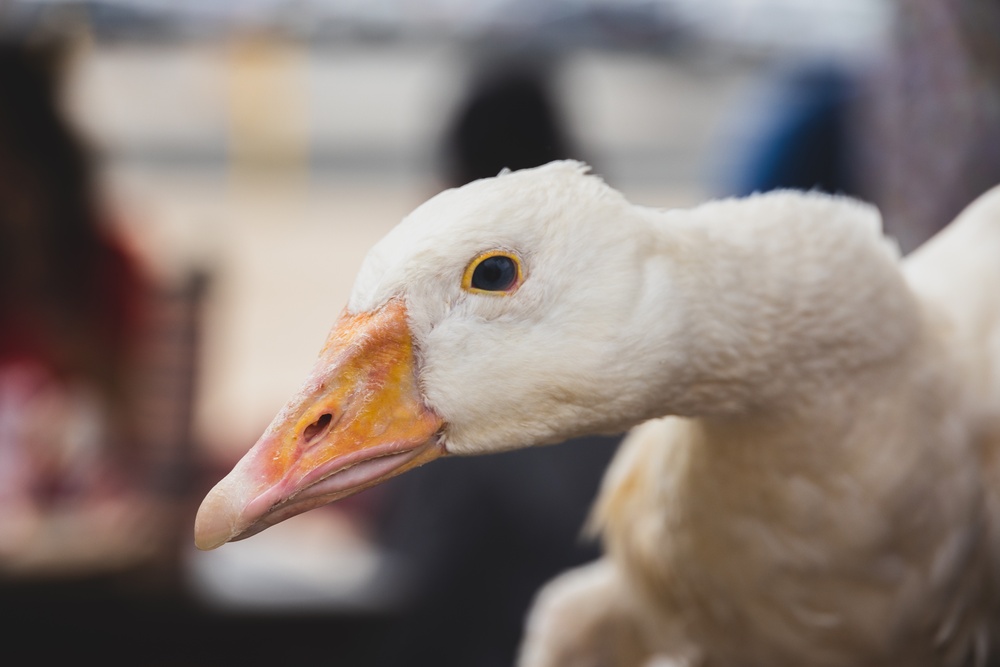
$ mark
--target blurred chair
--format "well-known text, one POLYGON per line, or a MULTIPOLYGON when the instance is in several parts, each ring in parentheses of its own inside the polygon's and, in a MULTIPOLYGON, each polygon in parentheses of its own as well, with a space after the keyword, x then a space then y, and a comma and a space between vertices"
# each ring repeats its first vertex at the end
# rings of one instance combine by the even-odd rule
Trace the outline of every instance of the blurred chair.
MULTIPOLYGON (((531 600, 546 581, 568 568, 594 559, 600 554, 597 544, 582 537, 582 530, 601 478, 617 445, 618 438, 585 438, 558 446, 526 449, 488 457, 457 457, 441 460, 390 482, 380 537, 386 547, 401 558, 410 583, 409 602, 373 665, 506 667, 512 665, 531 600)), ((499 173, 501 169, 536 166, 555 159, 580 157, 572 146, 555 103, 545 62, 503 61, 488 68, 473 83, 455 115, 444 142, 443 169, 450 187, 499 173)))

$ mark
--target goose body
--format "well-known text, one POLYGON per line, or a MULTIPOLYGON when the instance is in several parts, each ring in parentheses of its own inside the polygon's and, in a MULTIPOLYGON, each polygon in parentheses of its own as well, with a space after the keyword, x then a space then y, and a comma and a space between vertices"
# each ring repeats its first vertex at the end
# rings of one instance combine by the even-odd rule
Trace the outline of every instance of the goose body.
POLYGON ((675 664, 744 667, 984 664, 991 650, 997 598, 996 456, 1000 449, 1000 248, 1000 189, 988 194, 936 239, 904 261, 882 234, 877 210, 849 199, 786 191, 669 212, 634 206, 576 162, 560 162, 476 182, 426 202, 372 249, 359 274, 349 304, 306 383, 242 462, 207 496, 196 523, 196 543, 210 549, 445 454, 478 454, 633 428, 606 476, 594 516, 608 546, 606 559, 548 585, 529 619, 522 665, 642 665, 657 655, 675 664))

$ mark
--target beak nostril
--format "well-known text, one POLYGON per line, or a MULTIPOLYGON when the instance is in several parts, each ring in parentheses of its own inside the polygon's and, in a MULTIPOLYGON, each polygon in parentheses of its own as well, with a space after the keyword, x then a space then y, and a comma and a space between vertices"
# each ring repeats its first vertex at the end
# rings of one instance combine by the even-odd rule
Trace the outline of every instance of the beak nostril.
POLYGON ((329 413, 324 413, 314 422, 305 428, 303 432, 303 437, 307 445, 311 444, 316 440, 323 436, 332 422, 332 415, 329 413))

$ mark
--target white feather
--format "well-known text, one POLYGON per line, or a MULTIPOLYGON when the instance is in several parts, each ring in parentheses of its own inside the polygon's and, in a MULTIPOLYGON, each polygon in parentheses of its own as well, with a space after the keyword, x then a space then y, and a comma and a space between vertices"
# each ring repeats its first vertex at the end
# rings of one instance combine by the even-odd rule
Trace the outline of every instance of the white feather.
MULTIPOLYGON (((595 520, 605 534, 610 560, 594 598, 615 590, 617 603, 596 606, 630 616, 645 651, 715 666, 937 666, 986 659, 996 607, 998 449, 1000 436, 1000 188, 975 205, 949 230, 905 262, 883 234, 877 210, 849 199, 788 191, 711 203, 689 210, 659 211, 632 205, 577 162, 561 162, 479 181, 428 200, 372 250, 361 269, 348 309, 371 310, 393 297, 405 297, 426 402, 446 420, 445 443, 451 453, 480 453, 559 441, 583 433, 620 431, 637 424, 607 475, 595 520), (525 281, 511 296, 468 293, 460 286, 464 269, 477 254, 497 248, 515 252, 524 262, 525 281)), ((568 654, 531 644, 525 665, 557 664, 533 656, 568 654)), ((575 606, 546 601, 533 617, 547 624, 546 604, 562 615, 575 606)), ((563 587, 574 600, 590 577, 577 577, 563 587)), ((560 583, 543 600, 559 600, 560 583)))

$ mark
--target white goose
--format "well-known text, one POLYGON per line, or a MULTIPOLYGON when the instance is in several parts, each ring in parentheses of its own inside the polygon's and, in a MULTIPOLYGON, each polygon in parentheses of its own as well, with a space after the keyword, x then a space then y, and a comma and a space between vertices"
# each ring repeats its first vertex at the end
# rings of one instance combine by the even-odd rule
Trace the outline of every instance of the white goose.
POLYGON ((998 571, 997 492, 1000 473, 1000 188, 983 197, 946 231, 904 262, 882 234, 876 210, 846 198, 783 192, 665 212, 632 205, 576 162, 558 162, 446 190, 417 209, 369 252, 350 299, 306 384, 237 467, 208 494, 196 519, 196 544, 211 549, 446 454, 479 454, 634 427, 607 475, 596 514, 607 544, 607 558, 549 584, 530 617, 523 665, 638 665, 658 654, 665 663, 730 667, 983 665, 993 642, 998 571))

